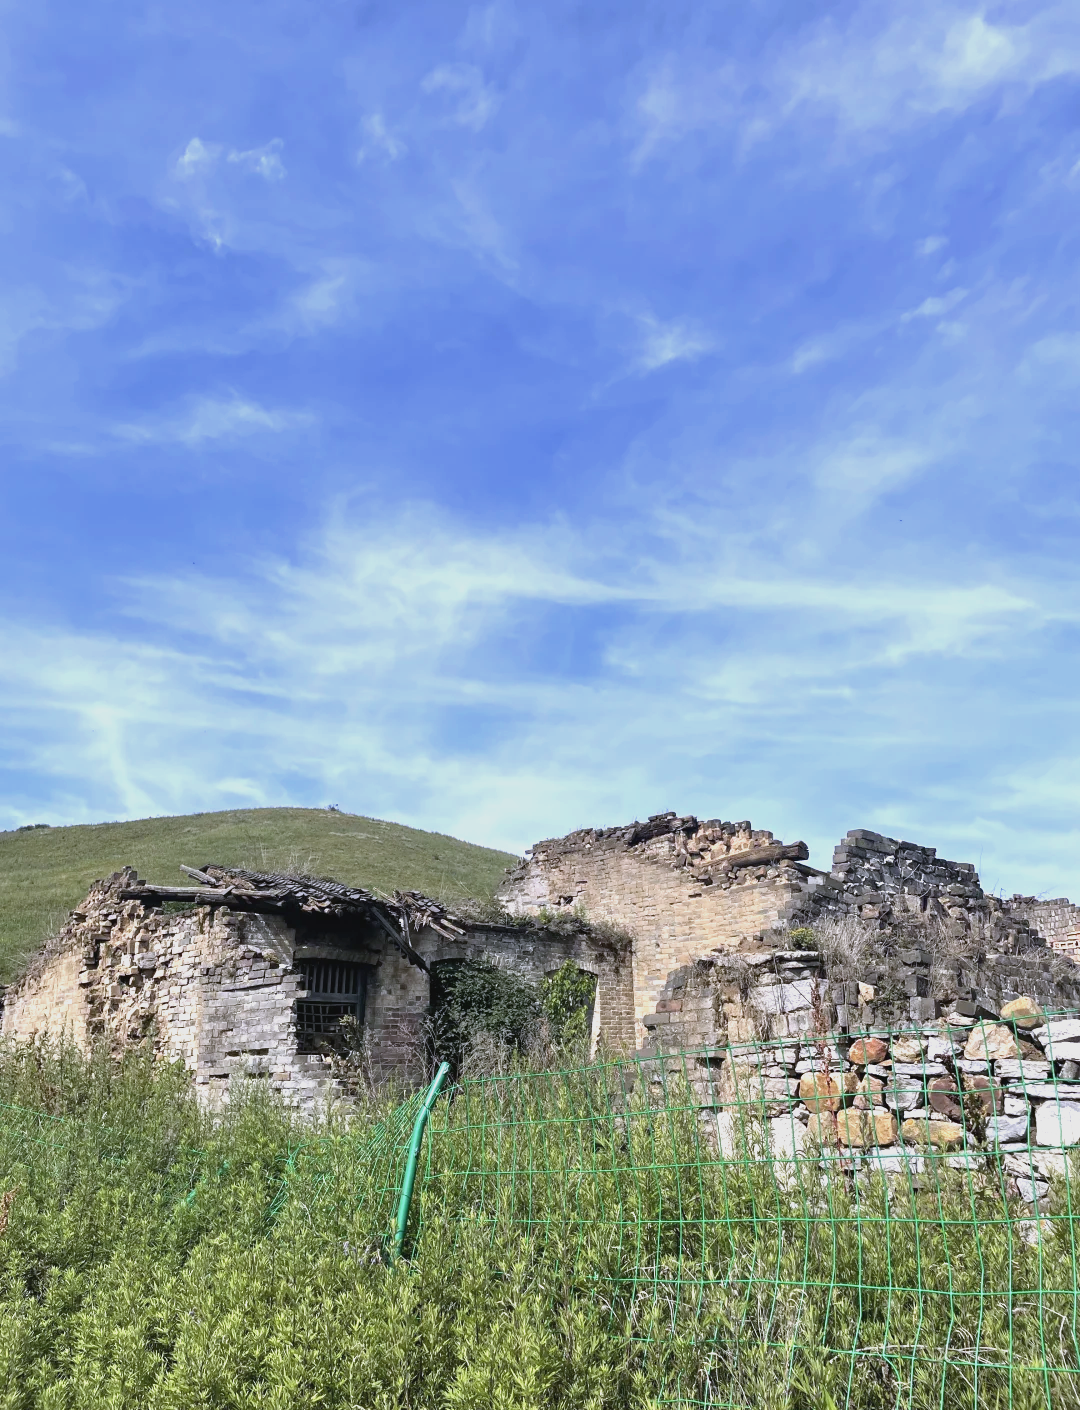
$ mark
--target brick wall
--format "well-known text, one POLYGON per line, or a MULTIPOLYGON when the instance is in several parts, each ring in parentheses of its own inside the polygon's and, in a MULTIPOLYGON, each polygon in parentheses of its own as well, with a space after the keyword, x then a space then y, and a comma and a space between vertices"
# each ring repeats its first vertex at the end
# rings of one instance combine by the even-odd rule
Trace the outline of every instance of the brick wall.
POLYGON ((580 909, 584 916, 625 928, 635 939, 632 969, 634 1033, 642 1037, 641 1019, 653 1009, 670 971, 712 951, 734 949, 770 932, 781 932, 815 884, 815 872, 783 857, 758 866, 739 865, 741 859, 778 845, 770 832, 755 831, 748 823, 699 822, 669 814, 626 828, 587 830, 537 844, 500 891, 500 899, 513 914, 580 909))
POLYGON ((294 1003, 301 978, 292 970, 293 932, 280 917, 238 913, 207 907, 172 913, 117 899, 120 890, 135 874, 125 871, 93 888, 82 906, 5 997, 3 1032, 15 1038, 66 1034, 85 1049, 96 1039, 104 1039, 115 1051, 152 1037, 158 1053, 185 1062, 203 1099, 214 1105, 225 1102, 232 1079, 265 1080, 297 1104, 311 1105, 326 1085, 325 1063, 297 1053, 293 1028, 294 1003))
POLYGON ((1065 898, 1043 900, 1029 896, 1014 895, 1008 903, 1010 911, 1025 918, 1050 946, 1060 952, 1080 961, 1080 907, 1065 898))
MULTIPOLYGON (((427 1060, 425 1041, 431 998, 429 974, 402 955, 381 930, 311 920, 295 930, 282 915, 231 911, 220 905, 171 912, 119 897, 136 880, 134 872, 124 871, 91 889, 86 901, 5 995, 3 1033, 21 1040, 40 1033, 67 1034, 85 1050, 97 1038, 118 1050, 151 1037, 159 1054, 182 1060, 193 1075, 199 1096, 211 1106, 221 1106, 236 1078, 265 1081, 293 1104, 309 1110, 334 1090, 327 1058, 298 1051, 295 1001, 304 990, 298 963, 308 959, 342 960, 363 965, 369 974, 363 1027, 371 1076, 420 1080, 427 1060)), ((593 937, 584 925, 473 925, 453 941, 426 927, 412 936, 413 945, 429 961, 472 958, 507 966, 535 985, 569 959, 597 977, 594 1036, 612 1047, 632 1046, 632 971, 626 947, 593 937)))

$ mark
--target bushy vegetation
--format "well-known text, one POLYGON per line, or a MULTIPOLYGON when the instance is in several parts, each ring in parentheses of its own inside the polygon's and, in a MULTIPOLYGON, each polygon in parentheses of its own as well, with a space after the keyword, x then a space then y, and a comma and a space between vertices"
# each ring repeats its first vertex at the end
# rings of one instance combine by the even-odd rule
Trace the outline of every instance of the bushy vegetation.
POLYGON ((0 833, 0 982, 10 981, 27 955, 61 924, 68 911, 81 900, 92 882, 130 864, 149 879, 183 884, 177 865, 213 862, 262 870, 308 871, 377 890, 416 889, 450 904, 476 897, 487 903, 514 857, 502 852, 396 824, 335 811, 294 808, 266 808, 69 827, 36 828, 0 833))
POLYGON ((1069 1410, 1077 1405, 1077 1296, 1072 1213, 1062 1189, 1040 1236, 994 1177, 944 1168, 913 1182, 852 1181, 810 1165, 778 1182, 770 1165, 752 1159, 757 1132, 749 1123, 743 1161, 714 1160, 679 1076, 629 1062, 464 1082, 437 1105, 404 1260, 391 1264, 386 1251, 410 1114, 370 1103, 350 1116, 305 1127, 256 1089, 240 1096, 220 1121, 197 1110, 184 1073, 135 1054, 122 1064, 42 1045, 0 1052, 0 1401, 5 1410, 247 1410, 536 1407, 595 1410, 694 1403, 762 1410, 918 1410, 931 1405, 956 1410, 1069 1410))
POLYGON ((447 961, 435 966, 431 1034, 431 1052, 451 1061, 456 1076, 461 1070, 504 1068, 514 1055, 527 1052, 534 1060, 559 1055, 579 1058, 587 1056, 588 1022, 595 991, 595 977, 580 970, 570 959, 538 987, 508 969, 482 960, 447 961))

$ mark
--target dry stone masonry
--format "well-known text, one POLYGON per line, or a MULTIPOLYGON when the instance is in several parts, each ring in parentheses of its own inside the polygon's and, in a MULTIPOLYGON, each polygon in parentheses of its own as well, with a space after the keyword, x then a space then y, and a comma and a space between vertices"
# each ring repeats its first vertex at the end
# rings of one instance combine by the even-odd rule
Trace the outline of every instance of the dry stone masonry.
MULTIPOLYGON (((827 979, 827 958, 817 951, 793 950, 729 955, 695 962, 671 974, 654 1013, 646 1017, 646 1056, 657 1071, 685 1076, 696 1093, 704 1120, 723 1150, 731 1154, 747 1137, 747 1124, 761 1128, 776 1160, 812 1159, 817 1152, 852 1169, 866 1168, 918 1174, 928 1151, 968 1167, 999 1159, 1014 1193, 1034 1204, 1046 1197, 1051 1174, 1065 1172, 1064 1148, 1080 1144, 1080 968, 1054 976, 1038 968, 1038 957, 986 955, 970 958, 969 984, 960 989, 945 970, 918 1011, 935 1015, 923 1022, 902 1018, 892 1006, 882 1011, 877 987, 860 980, 827 979), (1051 1015, 1032 994, 1014 992, 1025 981, 1060 1011, 1051 1015)), ((923 956, 907 954, 902 962, 918 975, 923 956)))

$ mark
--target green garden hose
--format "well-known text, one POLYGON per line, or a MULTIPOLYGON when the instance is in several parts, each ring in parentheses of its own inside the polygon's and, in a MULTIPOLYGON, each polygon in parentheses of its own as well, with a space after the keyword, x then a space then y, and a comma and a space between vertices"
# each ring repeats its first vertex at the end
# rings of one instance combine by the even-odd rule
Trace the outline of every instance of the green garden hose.
POLYGON ((396 1260, 402 1252, 415 1181, 417 1165, 425 1127, 431 1111, 450 1069, 449 1062, 443 1062, 429 1088, 413 1126, 393 1233, 391 1257, 396 1260))

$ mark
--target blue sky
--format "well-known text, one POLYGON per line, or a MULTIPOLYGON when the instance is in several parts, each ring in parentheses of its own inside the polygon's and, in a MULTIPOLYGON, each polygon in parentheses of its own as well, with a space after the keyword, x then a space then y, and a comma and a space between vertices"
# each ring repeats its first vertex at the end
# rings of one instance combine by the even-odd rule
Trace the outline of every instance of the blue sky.
POLYGON ((819 866, 848 827, 869 825, 977 863, 989 888, 1080 896, 1080 571, 1080 8, 1074 3, 639 3, 378 3, 9 3, 0 62, 0 554, 0 827, 275 804, 337 805, 519 850, 537 838, 675 807, 805 837, 819 866))

